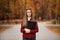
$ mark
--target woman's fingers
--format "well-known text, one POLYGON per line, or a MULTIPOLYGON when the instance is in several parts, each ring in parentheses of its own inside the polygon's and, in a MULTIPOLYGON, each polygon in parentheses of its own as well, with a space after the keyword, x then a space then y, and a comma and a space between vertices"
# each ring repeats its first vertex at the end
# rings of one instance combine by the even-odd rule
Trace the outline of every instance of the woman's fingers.
POLYGON ((30 29, 25 28, 24 30, 26 31, 30 31, 30 29))
POLYGON ((26 29, 24 29, 26 33, 30 33, 30 29, 24 28, 26 29))
POLYGON ((26 33, 30 33, 30 30, 26 30, 26 33))

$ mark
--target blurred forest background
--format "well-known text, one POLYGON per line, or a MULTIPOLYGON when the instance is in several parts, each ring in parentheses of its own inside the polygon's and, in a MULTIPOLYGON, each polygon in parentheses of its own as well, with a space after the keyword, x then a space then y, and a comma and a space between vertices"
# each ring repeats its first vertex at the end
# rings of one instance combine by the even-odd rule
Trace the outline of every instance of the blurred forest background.
MULTIPOLYGON (((13 22, 14 24, 15 20, 19 20, 18 21, 22 19, 25 13, 25 9, 27 8, 31 8, 33 13, 33 16, 36 20, 60 20, 60 0, 0 0, 0 23, 9 23, 13 22)), ((16 23, 17 23, 17 22, 16 21, 16 23)), ((60 22, 60 21, 59 21, 59 22, 60 22)))

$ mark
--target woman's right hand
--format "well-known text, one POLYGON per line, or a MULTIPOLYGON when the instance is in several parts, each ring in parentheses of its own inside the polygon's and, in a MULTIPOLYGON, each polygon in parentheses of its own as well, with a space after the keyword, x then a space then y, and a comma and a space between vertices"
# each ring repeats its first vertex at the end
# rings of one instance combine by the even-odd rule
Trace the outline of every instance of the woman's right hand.
POLYGON ((30 29, 24 28, 26 29, 24 29, 26 33, 30 33, 30 29))

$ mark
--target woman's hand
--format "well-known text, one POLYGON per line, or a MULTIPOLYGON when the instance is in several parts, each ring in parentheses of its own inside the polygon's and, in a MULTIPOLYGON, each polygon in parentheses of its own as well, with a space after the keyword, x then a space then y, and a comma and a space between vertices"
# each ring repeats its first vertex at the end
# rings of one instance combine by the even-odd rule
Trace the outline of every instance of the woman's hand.
POLYGON ((24 29, 26 33, 30 33, 30 29, 24 28, 26 29, 24 29))

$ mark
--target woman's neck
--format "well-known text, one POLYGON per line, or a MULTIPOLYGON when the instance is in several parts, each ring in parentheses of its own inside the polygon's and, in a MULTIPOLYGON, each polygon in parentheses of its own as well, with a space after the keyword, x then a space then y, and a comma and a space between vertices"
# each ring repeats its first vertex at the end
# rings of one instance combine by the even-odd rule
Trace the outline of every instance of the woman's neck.
POLYGON ((31 17, 28 17, 28 21, 30 21, 31 17))

